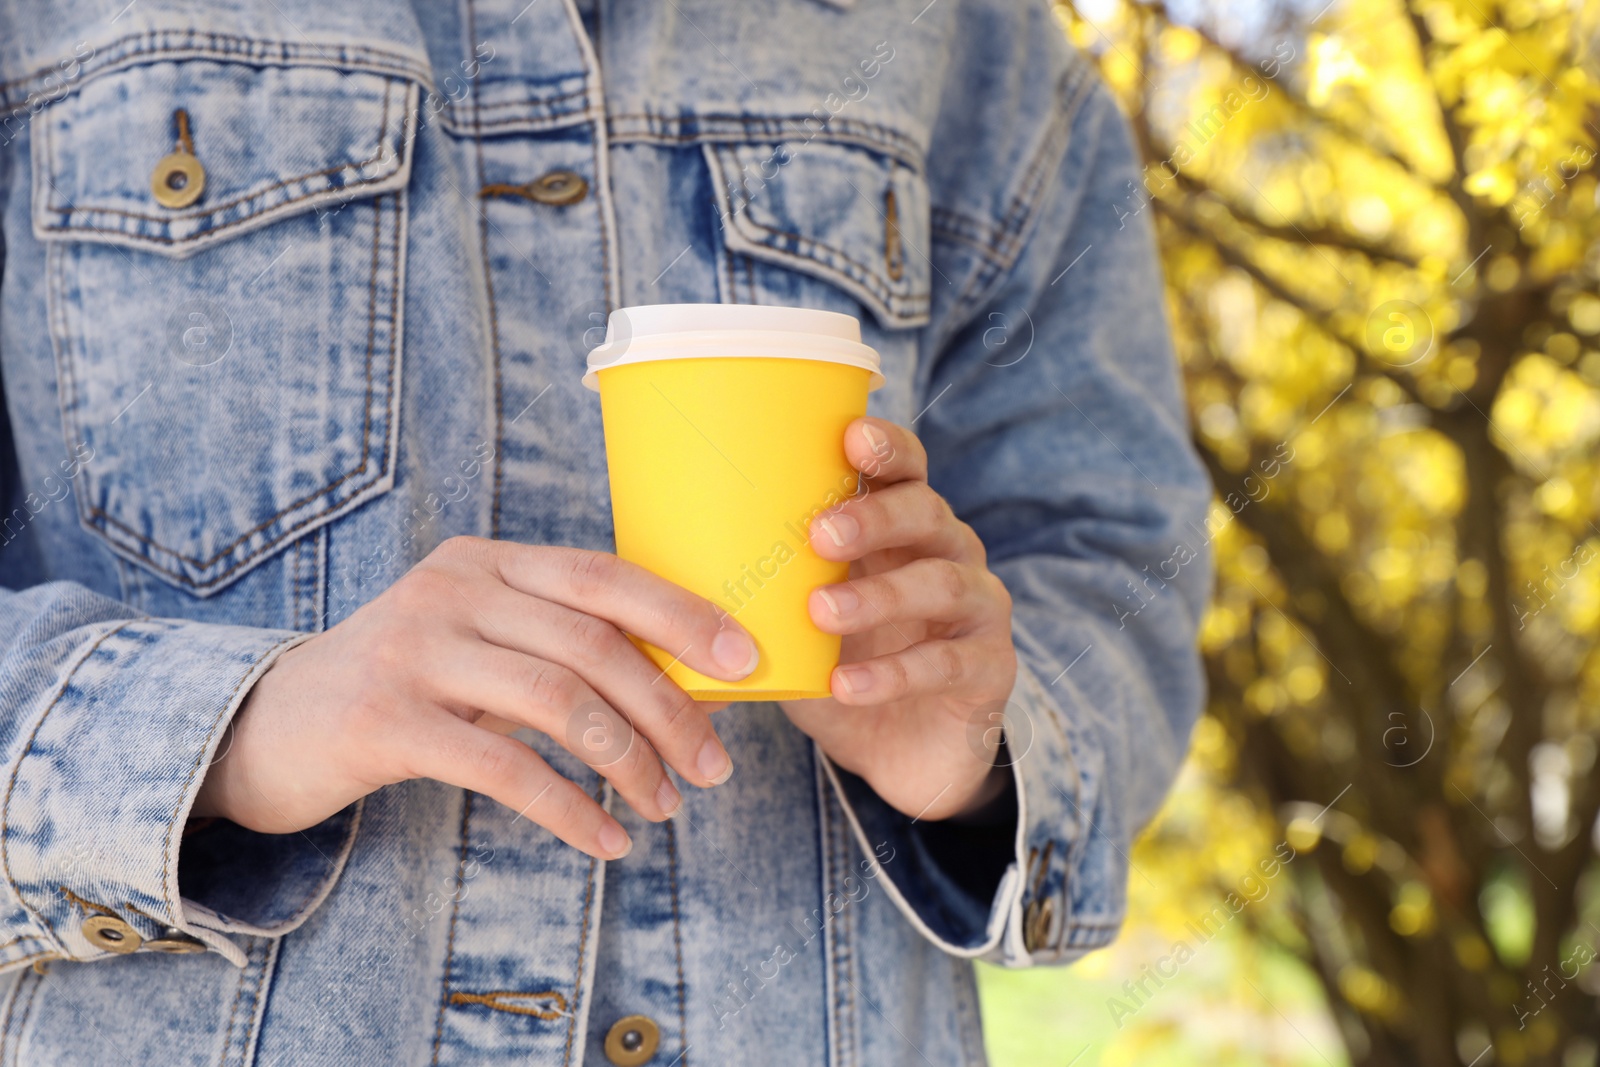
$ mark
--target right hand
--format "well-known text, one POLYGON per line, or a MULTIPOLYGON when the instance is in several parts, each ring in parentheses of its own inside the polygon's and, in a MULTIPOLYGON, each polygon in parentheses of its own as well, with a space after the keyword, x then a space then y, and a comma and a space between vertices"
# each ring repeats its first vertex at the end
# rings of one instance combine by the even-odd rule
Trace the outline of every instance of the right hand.
POLYGON ((654 822, 669 817, 682 802, 661 761, 701 789, 725 782, 733 768, 707 714, 724 705, 696 703, 623 634, 633 634, 707 675, 736 682, 758 665, 756 646, 745 630, 715 604, 609 553, 458 537, 444 543, 383 593, 329 630, 283 653, 255 684, 232 723, 233 734, 203 780, 192 816, 221 816, 256 832, 287 833, 314 825, 383 785, 426 777, 487 795, 597 859, 618 859, 632 848, 627 834, 588 792, 558 774, 527 745, 504 735, 523 725, 545 733, 604 775, 633 809, 654 822))

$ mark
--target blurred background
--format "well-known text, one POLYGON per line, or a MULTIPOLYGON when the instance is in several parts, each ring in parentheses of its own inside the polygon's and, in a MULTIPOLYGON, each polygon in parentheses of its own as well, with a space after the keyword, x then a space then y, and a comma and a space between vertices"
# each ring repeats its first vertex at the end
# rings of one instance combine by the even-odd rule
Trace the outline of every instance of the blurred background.
POLYGON ((1194 436, 1218 486, 1210 522, 1220 575, 1202 639, 1212 693, 1179 785, 1131 854, 1129 922, 1118 942, 1066 969, 980 972, 994 1067, 1090 1067, 1121 1064, 1595 1066, 1600 1035, 1600 886, 1597 881, 1600 577, 1600 225, 1597 204, 1600 3, 1529 0, 1352 0, 1230 3, 1088 0, 1059 7, 1062 32, 1098 65, 1132 120, 1149 166, 1119 212, 1149 218, 1164 249, 1168 314, 1188 380, 1194 436))

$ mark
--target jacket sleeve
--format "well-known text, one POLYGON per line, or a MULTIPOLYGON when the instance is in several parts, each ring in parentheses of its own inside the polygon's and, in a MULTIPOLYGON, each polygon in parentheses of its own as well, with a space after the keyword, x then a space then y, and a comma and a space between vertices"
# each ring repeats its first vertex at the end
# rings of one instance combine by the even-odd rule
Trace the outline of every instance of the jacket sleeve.
POLYGON ((307 637, 298 633, 146 617, 71 582, 50 582, 0 595, 0 763, 4 792, 0 807, 0 872, 9 891, 0 912, 0 969, 50 957, 86 961, 139 949, 181 951, 199 942, 241 966, 245 957, 227 934, 279 935, 299 924, 333 885, 353 837, 358 809, 353 808, 299 835, 259 835, 223 823, 184 842, 186 820, 208 765, 226 757, 230 721, 251 686, 281 652, 307 637), (249 870, 230 875, 240 855, 249 856, 249 870), (231 852, 235 863, 213 863, 231 852))
POLYGON ((970 311, 932 368, 916 429, 929 451, 931 485, 975 528, 1013 599, 1019 674, 1004 711, 1005 742, 1016 788, 1015 834, 984 885, 952 868, 945 827, 914 823, 886 806, 861 780, 828 766, 866 853, 887 840, 895 858, 879 868, 880 881, 913 924, 947 952, 1018 966, 1069 961, 1113 939, 1124 916, 1131 839, 1157 810, 1180 764, 1204 691, 1195 637, 1212 578, 1206 526, 1211 488, 1190 442, 1177 368, 1163 312, 1163 286, 1148 212, 1139 212, 1140 163, 1125 121, 1097 82, 1042 181, 1030 230, 1013 263, 970 301, 970 311))

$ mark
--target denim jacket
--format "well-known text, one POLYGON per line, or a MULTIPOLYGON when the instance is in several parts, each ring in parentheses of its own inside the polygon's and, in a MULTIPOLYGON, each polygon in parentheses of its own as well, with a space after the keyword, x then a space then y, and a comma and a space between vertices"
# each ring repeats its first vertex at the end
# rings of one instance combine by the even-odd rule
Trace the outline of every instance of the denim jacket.
POLYGON ((956 1065, 984 1062, 972 963, 1060 964, 1111 941, 1122 921, 1129 840, 1162 800, 1202 697, 1194 634, 1209 584, 1208 484, 1190 446, 1135 148, 1124 120, 1041 0, 453 0, 0 0, 0 494, 0 1064, 607 1064, 606 1036, 625 1015, 651 1020, 656 1064, 956 1065), (1020 671, 1003 720, 1017 800, 994 876, 974 878, 934 827, 902 815, 819 753, 774 704, 737 705, 714 720, 740 772, 663 824, 644 823, 548 737, 518 735, 613 810, 636 841, 624 861, 597 863, 485 798, 425 780, 389 787, 305 833, 272 836, 187 819, 208 764, 227 755, 230 716, 281 651, 344 619, 447 537, 465 534, 610 551, 613 544, 599 404, 579 379, 609 309, 657 302, 783 303, 857 315, 887 377, 869 411, 916 430, 929 450, 932 485, 976 531, 1012 596, 1020 671))

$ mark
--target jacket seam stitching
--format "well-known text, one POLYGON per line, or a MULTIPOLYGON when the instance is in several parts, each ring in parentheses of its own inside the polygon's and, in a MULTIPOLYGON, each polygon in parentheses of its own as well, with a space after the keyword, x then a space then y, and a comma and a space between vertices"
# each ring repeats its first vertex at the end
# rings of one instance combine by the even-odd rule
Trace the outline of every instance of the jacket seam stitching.
POLYGON ((1001 241, 987 225, 973 218, 945 208, 933 208, 930 215, 930 232, 932 236, 962 243, 976 250, 988 260, 1004 265, 1004 255, 1000 247, 1001 241))
MULTIPOLYGON (((238 1011, 250 973, 250 961, 247 960, 247 966, 240 969, 236 992, 231 1009, 221 1048, 221 1058, 219 1062, 219 1067, 225 1067, 230 1057, 230 1048, 238 1011)), ((255 945, 252 944, 249 951, 250 955, 254 954, 255 945)))
MULTIPOLYGON (((493 485, 490 520, 490 537, 497 540, 500 535, 505 451, 504 382, 498 314, 491 261, 488 247, 489 235, 488 206, 480 202, 475 205, 478 214, 479 246, 487 304, 489 337, 493 353, 495 448, 493 459, 493 485)), ((473 93, 471 114, 477 177, 480 189, 485 184, 486 172, 483 149, 482 124, 476 93, 473 93)), ((476 40, 476 11, 473 0, 465 0, 468 39, 476 40)))
MULTIPOLYGON (((730 213, 736 229, 741 214, 749 225, 776 237, 792 241, 799 247, 791 252, 756 238, 751 239, 777 255, 792 259, 805 259, 835 271, 864 286, 894 314, 919 314, 927 310, 932 296, 927 293, 897 294, 879 280, 872 268, 859 262, 831 244, 803 235, 780 230, 758 221, 745 212, 730 213), (805 248, 816 249, 820 254, 806 254, 805 248), (829 259, 841 260, 842 266, 829 259)), ((755 199, 749 195, 747 181, 741 169, 739 185, 747 206, 755 199)))
MULTIPOLYGON (((570 1067, 572 1050, 579 1013, 578 1009, 583 995, 582 983, 591 907, 593 902, 595 875, 599 861, 590 856, 585 892, 584 907, 578 942, 577 964, 574 982, 574 992, 563 1060, 564 1067, 570 1067)), ((598 802, 604 794, 605 780, 602 778, 594 796, 598 802)))
POLYGON ((1085 73, 1076 78, 1069 101, 1059 109, 1057 117, 1038 148, 997 232, 1009 268, 1020 252, 1022 236, 1035 216, 1038 202, 1053 164, 1058 170, 1072 141, 1072 130, 1087 98, 1098 84, 1092 75, 1085 73))
MULTIPOLYGON (((17 982, 6 1001, 3 1022, 0 1022, 0 1064, 3 1064, 6 1051, 13 1028, 12 1024, 16 1003, 20 995, 23 985, 27 979, 28 971, 24 970, 19 973, 17 982)), ((20 1030, 20 1021, 15 1029, 20 1030)))
POLYGON ((88 900, 74 893, 63 884, 57 887, 70 904, 75 904, 86 912, 93 911, 115 917, 116 913, 113 909, 88 900))
POLYGON ((460 843, 456 868, 456 885, 447 940, 443 971, 443 988, 437 1013, 436 1026, 433 1044, 431 1064, 437 1067, 441 1053, 445 1012, 451 999, 449 990, 452 974, 454 943, 464 881, 467 844, 469 835, 473 793, 469 790, 462 790, 463 806, 460 827, 460 843))
MULTIPOLYGON (((371 455, 372 379, 376 334, 376 297, 383 203, 381 197, 374 201, 373 273, 369 281, 369 342, 366 360, 366 400, 362 447, 362 461, 358 466, 317 491, 294 502, 203 561, 185 555, 139 533, 92 504, 84 504, 91 520, 117 527, 130 537, 180 561, 189 563, 202 570, 209 569, 247 540, 271 526, 291 512, 308 504, 353 478, 366 474, 371 455)), ((309 524, 318 521, 362 492, 384 476, 381 468, 370 481, 358 486, 343 499, 307 517, 280 533, 259 549, 240 559, 207 582, 196 581, 187 575, 147 559, 148 564, 185 585, 195 587, 220 581, 259 558, 271 548, 309 524)), ((393 362, 398 323, 391 323, 389 334, 390 362, 389 383, 392 402, 393 362)), ((397 285, 399 266, 399 230, 396 223, 392 289, 397 285)), ((397 214, 400 197, 397 192, 395 199, 397 214)), ((391 293, 391 306, 398 294, 391 293)))
MULTIPOLYGON (((29 1020, 39 992, 44 986, 46 979, 43 974, 36 974, 37 980, 33 982, 21 1016, 18 1020, 16 1028, 18 1039, 18 1046, 20 1050, 20 1037, 29 1020)), ((28 979, 33 972, 24 971, 23 976, 19 983, 28 979)))
POLYGON ((65 947, 41 912, 36 912, 25 903, 21 889, 16 883, 9 866, 9 848, 5 844, 10 838, 9 810, 10 802, 21 767, 31 752, 37 736, 50 713, 58 705, 79 669, 100 647, 109 638, 136 620, 128 619, 121 621, 96 638, 68 672, 61 685, 34 725, 21 755, 12 767, 0 816, 0 867, 22 906, 33 915, 45 932, 47 940, 54 940, 64 951, 65 947))
POLYGON ((668 854, 668 871, 672 905, 673 933, 677 979, 677 992, 681 1050, 678 1063, 680 1067, 688 1067, 688 1049, 686 1003, 686 986, 683 961, 678 870, 678 853, 675 823, 669 819, 665 825, 668 854))
MULTIPOLYGON (((182 794, 187 795, 201 767, 206 761, 205 754, 225 719, 231 721, 228 710, 244 685, 261 663, 292 641, 300 639, 301 635, 296 634, 273 644, 253 660, 239 678, 216 717, 206 737, 183 785, 182 794)), ((173 920, 172 925, 179 928, 183 911, 173 880, 176 863, 167 864, 167 857, 171 847, 173 830, 177 823, 177 814, 175 810, 165 832, 162 851, 164 901, 173 920)))
MULTIPOLYGON (((549 97, 502 101, 488 104, 474 103, 473 110, 480 112, 517 107, 541 107, 557 102, 587 96, 590 92, 586 84, 584 87, 549 97)), ((457 107, 457 102, 452 100, 449 107, 457 107)))
MULTIPOLYGON (((62 207, 46 202, 46 211, 69 215, 95 212, 159 223, 181 222, 213 215, 271 192, 308 179, 336 173, 352 168, 361 169, 380 161, 388 144, 388 127, 393 87, 398 78, 384 78, 385 85, 382 116, 377 133, 377 147, 372 158, 359 162, 345 162, 285 179, 257 189, 220 204, 212 204, 192 211, 153 215, 90 204, 73 204, 62 207)), ((264 213, 294 202, 289 200, 255 212, 240 219, 181 238, 164 238, 174 242, 191 241, 252 219, 264 213)), ((401 158, 397 152, 395 167, 382 175, 344 188, 354 188, 386 180, 401 170, 401 158)), ((45 228, 54 232, 75 229, 70 223, 64 226, 50 226, 45 228)), ((54 142, 52 134, 50 164, 54 164, 54 142)), ((54 181, 50 181, 51 189, 60 192, 54 181)), ((328 190, 319 190, 308 195, 315 195, 328 190)), ((150 239, 163 240, 153 234, 150 239)), ((146 235, 130 234, 142 238, 146 235)))
MULTIPOLYGON (((396 76, 431 86, 428 72, 414 65, 410 56, 382 51, 368 46, 335 46, 341 62, 328 62, 325 50, 318 46, 318 55, 309 61, 303 46, 292 42, 211 32, 202 33, 170 29, 155 29, 119 39, 108 44, 107 60, 70 83, 66 92, 49 101, 53 105, 95 79, 135 66, 159 62, 164 57, 175 56, 194 59, 209 59, 251 65, 357 70, 396 76), (118 47, 139 39, 185 33, 196 42, 212 42, 144 48, 118 47), (216 42, 235 42, 248 46, 261 46, 279 53, 279 62, 271 62, 273 57, 219 46, 216 42)), ((56 71, 53 65, 0 84, 0 117, 8 117, 26 108, 30 94, 11 104, 9 90, 31 82, 40 82, 56 71)))
MULTIPOLYGON (((684 133, 666 131, 704 123, 724 123, 738 128, 743 137, 756 139, 755 143, 773 143, 789 140, 783 126, 816 121, 813 115, 744 115, 732 113, 695 114, 684 118, 645 112, 607 114, 608 123, 641 121, 649 125, 639 134, 624 133, 618 140, 698 141, 708 143, 730 143, 730 136, 707 135, 709 131, 684 133)), ((886 125, 855 119, 834 119, 815 130, 808 130, 810 141, 820 140, 824 143, 864 143, 876 146, 920 172, 924 154, 920 146, 904 133, 886 125)))

